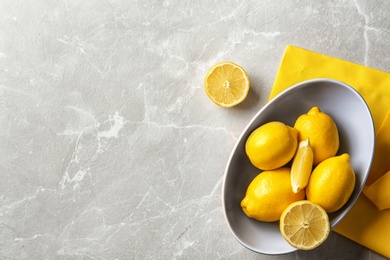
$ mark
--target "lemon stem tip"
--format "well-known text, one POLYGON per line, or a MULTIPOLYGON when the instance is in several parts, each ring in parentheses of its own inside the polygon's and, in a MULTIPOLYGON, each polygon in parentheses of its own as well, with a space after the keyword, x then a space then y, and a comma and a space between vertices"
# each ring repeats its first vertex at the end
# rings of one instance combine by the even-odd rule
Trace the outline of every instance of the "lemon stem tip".
POLYGON ((319 107, 317 106, 315 106, 311 108, 308 113, 309 115, 314 114, 320 113, 321 111, 319 107))

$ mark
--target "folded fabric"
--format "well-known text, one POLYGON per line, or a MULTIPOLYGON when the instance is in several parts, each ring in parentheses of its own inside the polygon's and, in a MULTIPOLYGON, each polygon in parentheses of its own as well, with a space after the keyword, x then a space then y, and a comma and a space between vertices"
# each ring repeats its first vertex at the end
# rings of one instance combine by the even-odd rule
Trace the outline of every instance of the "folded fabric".
POLYGON ((364 187, 363 192, 371 202, 373 202, 378 209, 379 210, 388 209, 390 206, 390 171, 389 171, 375 182, 372 185, 364 187))
POLYGON ((377 132, 376 137, 377 142, 374 153, 375 155, 372 165, 369 178, 366 184, 367 186, 363 188, 363 193, 371 200, 379 210, 387 209, 390 208, 390 171, 389 167, 390 165, 389 161, 390 155, 390 113, 388 113, 385 119, 380 128, 377 132), (375 181, 376 173, 383 173, 386 172, 383 176, 376 180, 375 181))
POLYGON ((376 147, 371 171, 366 183, 366 187, 354 206, 344 219, 336 226, 335 231, 378 253, 390 258, 390 191, 390 171, 389 167, 390 149, 390 125, 390 74, 371 68, 336 58, 317 53, 294 46, 287 46, 270 95, 271 99, 285 89, 300 82, 315 78, 330 78, 344 82, 357 90, 363 97, 367 103, 373 116, 374 126, 376 130, 376 147))

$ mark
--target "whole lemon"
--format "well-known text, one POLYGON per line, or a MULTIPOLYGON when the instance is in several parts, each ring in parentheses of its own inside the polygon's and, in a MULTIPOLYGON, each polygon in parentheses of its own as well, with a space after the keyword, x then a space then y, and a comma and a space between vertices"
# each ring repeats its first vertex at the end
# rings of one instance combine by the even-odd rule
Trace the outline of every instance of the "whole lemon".
POLYGON ((305 139, 310 138, 310 143, 313 150, 314 157, 313 158, 313 162, 315 165, 326 159, 336 155, 339 148, 339 136, 337 127, 334 121, 330 116, 323 112, 321 112, 319 107, 315 106, 310 109, 308 113, 300 116, 296 121, 293 127, 299 131, 299 141, 307 140, 305 139))
POLYGON ((274 121, 262 125, 251 133, 246 142, 245 149, 247 155, 253 165, 262 170, 270 170, 280 168, 289 162, 293 157, 296 151, 298 144, 298 131, 295 129, 281 122, 274 121))
POLYGON ((297 193, 293 193, 290 180, 290 168, 284 167, 275 170, 265 171, 256 176, 248 186, 245 196, 241 202, 241 206, 244 212, 248 217, 267 222, 271 222, 279 220, 280 217, 285 208, 293 202, 304 199, 305 195, 304 189, 297 193))
POLYGON ((342 154, 342 155, 329 158, 318 164, 312 173, 308 184, 306 187, 306 193, 307 199, 317 204, 325 209, 325 211, 329 213, 334 212, 341 208, 349 199, 355 187, 355 173, 351 164, 350 163, 350 156, 346 153, 342 154))

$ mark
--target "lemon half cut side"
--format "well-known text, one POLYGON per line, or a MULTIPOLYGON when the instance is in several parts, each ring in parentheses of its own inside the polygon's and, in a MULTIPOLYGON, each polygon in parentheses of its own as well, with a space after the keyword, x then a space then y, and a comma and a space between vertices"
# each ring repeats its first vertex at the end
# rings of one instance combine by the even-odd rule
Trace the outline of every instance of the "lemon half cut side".
POLYGON ((283 211, 280 220, 280 231, 285 240, 292 246, 301 250, 311 250, 322 244, 327 238, 330 232, 330 224, 328 216, 325 210, 318 205, 306 200, 294 202, 283 211))
POLYGON ((247 97, 250 87, 250 82, 247 74, 244 69, 240 66, 232 62, 220 62, 213 66, 208 72, 204 80, 204 88, 207 95, 213 102, 222 107, 229 108, 237 105, 243 101, 247 97))

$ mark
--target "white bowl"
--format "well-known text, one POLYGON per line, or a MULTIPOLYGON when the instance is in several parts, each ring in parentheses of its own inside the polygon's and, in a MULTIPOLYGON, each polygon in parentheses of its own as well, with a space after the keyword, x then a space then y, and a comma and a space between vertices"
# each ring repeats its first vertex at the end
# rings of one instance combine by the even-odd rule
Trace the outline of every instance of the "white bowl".
POLYGON ((368 175, 373 157, 375 138, 375 132, 372 117, 368 106, 358 92, 348 85, 338 81, 327 79, 315 79, 300 83, 289 88, 277 96, 260 110, 245 128, 234 148, 228 161, 224 176, 222 192, 223 207, 226 220, 231 231, 237 240, 247 248, 256 252, 266 254, 280 254, 292 252, 297 250, 289 245, 280 234, 278 222, 268 223, 255 220, 247 217, 239 206, 249 184, 261 171, 253 166, 247 157, 245 151, 245 144, 250 133, 260 126, 271 121, 280 121, 292 126, 299 115, 306 113, 314 106, 318 106, 324 112, 330 115, 334 120, 339 130, 340 144, 338 154, 347 153, 351 156, 351 163, 356 173, 356 185, 352 195, 346 204, 336 212, 329 214, 331 228, 335 227, 351 208, 361 192, 368 175))

